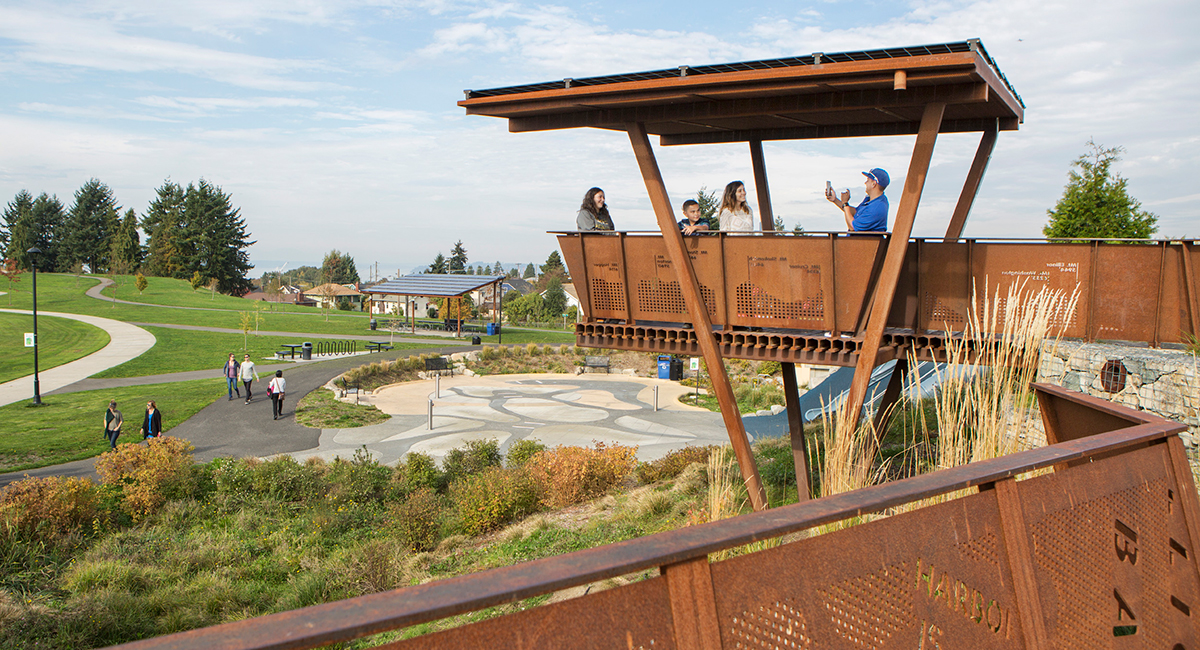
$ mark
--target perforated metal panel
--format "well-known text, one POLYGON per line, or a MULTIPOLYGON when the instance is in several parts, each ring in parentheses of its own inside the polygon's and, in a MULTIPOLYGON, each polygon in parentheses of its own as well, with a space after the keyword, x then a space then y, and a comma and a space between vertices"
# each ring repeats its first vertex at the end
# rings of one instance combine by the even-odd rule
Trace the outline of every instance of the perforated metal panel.
MULTIPOLYGON (((637 310, 639 314, 661 314, 685 316, 687 311, 678 280, 664 281, 658 278, 637 280, 637 310)), ((710 316, 715 314, 715 298, 714 293, 709 287, 701 285, 700 290, 710 316)))

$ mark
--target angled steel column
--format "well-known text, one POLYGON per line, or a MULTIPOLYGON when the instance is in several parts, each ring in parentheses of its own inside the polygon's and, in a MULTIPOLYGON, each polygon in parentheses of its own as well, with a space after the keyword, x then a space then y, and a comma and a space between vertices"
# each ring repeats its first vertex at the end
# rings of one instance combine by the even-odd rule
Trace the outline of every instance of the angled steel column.
POLYGON ((764 232, 774 231, 774 219, 765 167, 765 160, 761 140, 751 140, 749 142, 756 193, 759 205, 761 225, 764 232))
POLYGON ((945 242, 955 241, 960 237, 993 151, 997 136, 998 125, 991 129, 983 132, 975 157, 967 176, 961 193, 945 235, 945 242))
POLYGON ((872 306, 852 383, 846 397, 845 412, 846 421, 852 427, 859 421, 866 393, 874 367, 905 258, 908 243, 945 107, 945 103, 931 103, 926 106, 919 129, 884 262, 875 288, 872 306))
POLYGON ((794 363, 782 363, 783 389, 784 387, 786 409, 793 460, 797 478, 798 501, 803 502, 812 499, 809 481, 810 472, 803 428, 803 422, 800 406, 798 387, 794 363))
POLYGON ((685 303, 720 406, 723 419, 754 509, 763 511, 767 506, 766 495, 750 447, 734 394, 712 331, 711 321, 700 291, 690 257, 684 247, 683 238, 674 216, 667 192, 643 123, 628 123, 627 129, 667 250, 675 269, 685 303))

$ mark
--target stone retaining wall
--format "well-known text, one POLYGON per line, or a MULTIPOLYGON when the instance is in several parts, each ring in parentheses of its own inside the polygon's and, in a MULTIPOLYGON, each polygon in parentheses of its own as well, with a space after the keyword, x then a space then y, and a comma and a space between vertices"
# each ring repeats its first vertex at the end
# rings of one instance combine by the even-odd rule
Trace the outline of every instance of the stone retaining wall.
POLYGON ((1038 380, 1108 400, 1185 424, 1189 427, 1189 435, 1183 435, 1186 444, 1194 447, 1200 439, 1200 366, 1195 355, 1184 351, 1145 348, 1108 344, 1059 341, 1056 347, 1047 344, 1038 373, 1038 380))

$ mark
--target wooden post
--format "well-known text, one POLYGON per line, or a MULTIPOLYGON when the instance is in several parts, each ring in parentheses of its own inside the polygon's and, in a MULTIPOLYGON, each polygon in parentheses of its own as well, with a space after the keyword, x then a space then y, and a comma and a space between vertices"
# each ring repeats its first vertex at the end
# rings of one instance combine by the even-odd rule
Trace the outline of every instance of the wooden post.
POLYGON ((998 125, 983 132, 975 157, 969 171, 949 225, 946 232, 944 241, 949 242, 958 240, 961 236, 964 225, 977 194, 996 142, 998 125))
POLYGON ((802 503, 811 499, 809 486, 809 470, 808 459, 803 430, 803 422, 799 399, 798 384, 795 373, 795 364, 791 362, 782 362, 781 367, 786 409, 794 465, 797 477, 798 500, 802 503))
POLYGON ((874 297, 852 383, 845 400, 845 425, 856 426, 861 416, 862 407, 876 360, 906 254, 908 241, 917 210, 945 107, 945 103, 931 103, 926 106, 920 126, 885 258, 874 292, 874 297))
POLYGON ((758 199, 762 231, 767 232, 774 231, 774 219, 765 167, 765 160, 761 140, 751 140, 749 143, 756 193, 758 199))
POLYGON ((753 456, 732 388, 713 334, 711 320, 701 295, 690 257, 685 248, 682 235, 675 219, 660 171, 643 123, 628 123, 627 129, 666 247, 679 281, 682 294, 698 340, 733 448, 754 509, 758 511, 767 508, 766 495, 753 456))

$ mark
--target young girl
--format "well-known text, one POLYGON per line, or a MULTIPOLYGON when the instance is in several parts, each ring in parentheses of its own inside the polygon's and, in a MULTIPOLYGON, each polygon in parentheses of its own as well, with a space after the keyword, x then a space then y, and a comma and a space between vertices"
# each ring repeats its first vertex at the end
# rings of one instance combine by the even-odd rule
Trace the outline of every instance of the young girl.
POLYGON ((746 201, 746 191, 744 185, 741 181, 733 181, 726 186, 718 213, 719 227, 722 232, 750 232, 755 230, 753 209, 746 201))
POLYGON ((605 203, 605 196, 602 188, 594 187, 587 191, 577 216, 577 226, 579 230, 615 230, 614 226, 605 203))

